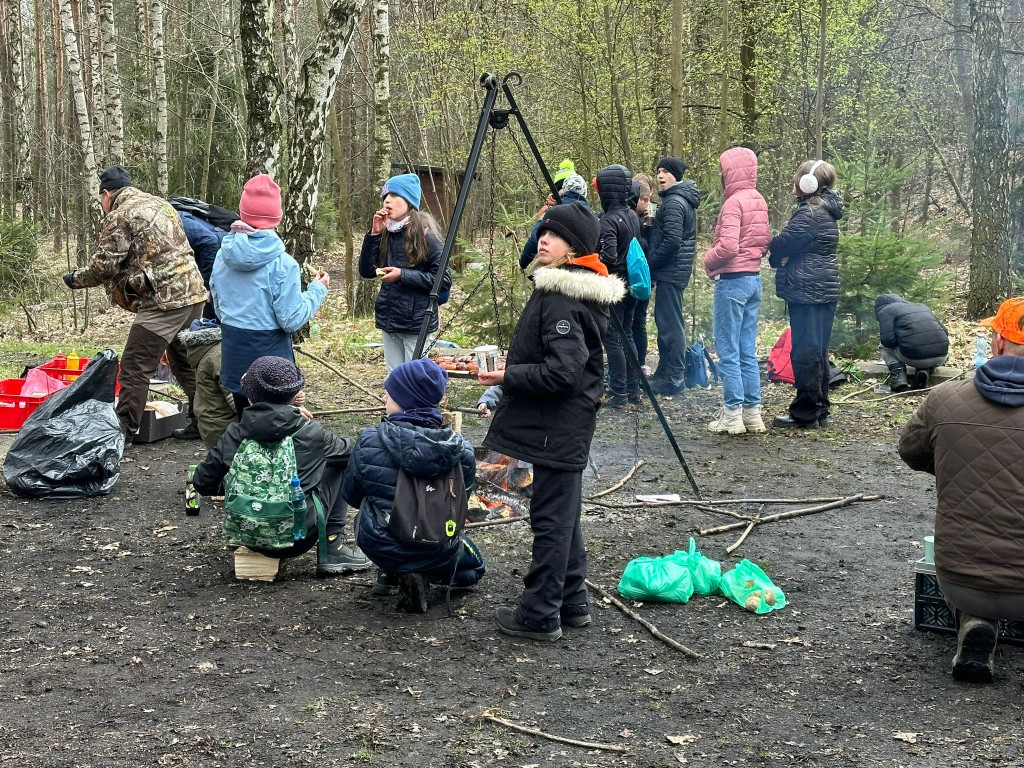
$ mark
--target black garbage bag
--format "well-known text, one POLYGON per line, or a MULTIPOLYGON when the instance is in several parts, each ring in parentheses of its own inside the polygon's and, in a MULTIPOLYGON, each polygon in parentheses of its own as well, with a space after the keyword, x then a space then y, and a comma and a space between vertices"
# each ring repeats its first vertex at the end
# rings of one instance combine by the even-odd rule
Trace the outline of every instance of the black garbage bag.
POLYGON ((93 358, 81 376, 64 389, 51 396, 28 418, 10 448, 3 464, 4 479, 13 493, 28 497, 75 498, 108 494, 118 480, 120 459, 124 448, 124 436, 113 405, 119 362, 117 354, 111 350, 105 350, 93 358))

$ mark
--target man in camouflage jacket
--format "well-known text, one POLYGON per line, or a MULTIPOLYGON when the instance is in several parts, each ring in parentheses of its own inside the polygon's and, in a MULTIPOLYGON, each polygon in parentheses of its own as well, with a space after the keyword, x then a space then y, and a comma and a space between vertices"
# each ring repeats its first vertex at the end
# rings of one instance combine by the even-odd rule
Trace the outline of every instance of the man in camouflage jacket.
POLYGON ((186 392, 191 407, 195 392, 195 376, 177 334, 199 317, 208 296, 178 215, 167 201, 134 188, 128 171, 120 166, 110 166, 100 177, 101 206, 106 215, 94 257, 90 265, 65 275, 64 280, 71 290, 104 285, 113 302, 136 315, 126 342, 119 375, 121 389, 116 410, 129 441, 139 428, 147 399, 149 384, 165 351, 171 370, 186 392))

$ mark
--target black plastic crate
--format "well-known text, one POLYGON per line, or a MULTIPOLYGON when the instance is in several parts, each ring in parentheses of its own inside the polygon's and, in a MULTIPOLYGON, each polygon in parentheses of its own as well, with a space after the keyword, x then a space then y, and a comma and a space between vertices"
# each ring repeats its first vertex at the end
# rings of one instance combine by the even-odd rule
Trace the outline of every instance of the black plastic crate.
POLYGON ((139 432, 133 436, 133 443, 150 443, 170 437, 175 429, 184 428, 188 423, 188 409, 186 404, 178 404, 178 413, 158 419, 156 412, 149 410, 144 411, 140 426, 139 432))
MULTIPOLYGON (((945 601, 935 575, 934 564, 925 563, 923 559, 915 562, 915 590, 914 627, 919 630, 955 635, 957 631, 955 619, 945 601)), ((1024 622, 1002 620, 1000 624, 999 642, 1024 646, 1024 622)))

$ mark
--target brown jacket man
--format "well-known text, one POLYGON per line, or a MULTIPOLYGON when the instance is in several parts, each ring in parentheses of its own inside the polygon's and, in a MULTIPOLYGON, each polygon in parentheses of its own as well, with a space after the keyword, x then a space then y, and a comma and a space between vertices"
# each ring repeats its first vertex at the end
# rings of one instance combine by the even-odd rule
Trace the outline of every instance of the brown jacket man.
POLYGON ((101 204, 106 215, 95 255, 90 265, 65 275, 64 280, 69 288, 77 289, 104 285, 113 302, 136 315, 126 342, 119 377, 121 388, 117 408, 128 442, 139 429, 148 394, 149 381, 165 351, 172 371, 187 393, 191 409, 195 388, 195 377, 177 333, 198 317, 208 296, 177 213, 167 202, 133 187, 128 171, 120 166, 110 166, 100 177, 101 204))
POLYGON ((1024 299, 1011 299, 1003 304, 996 316, 983 322, 994 329, 992 346, 996 356, 977 370, 972 380, 948 382, 934 389, 905 426, 899 444, 900 455, 910 468, 935 474, 938 499, 935 529, 935 567, 941 589, 960 622, 960 641, 952 672, 957 678, 991 680, 998 619, 1024 619, 1024 299))

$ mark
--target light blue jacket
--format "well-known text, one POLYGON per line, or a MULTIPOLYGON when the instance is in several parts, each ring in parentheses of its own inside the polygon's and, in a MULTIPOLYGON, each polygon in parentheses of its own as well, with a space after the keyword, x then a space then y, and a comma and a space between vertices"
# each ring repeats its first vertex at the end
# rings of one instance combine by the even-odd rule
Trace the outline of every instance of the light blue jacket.
POLYGON ((236 394, 240 393, 240 378, 256 358, 266 355, 274 355, 293 361, 290 334, 305 326, 327 296, 327 290, 320 282, 312 282, 302 292, 299 265, 286 251, 283 243, 274 230, 261 230, 252 234, 232 233, 225 237, 216 258, 210 282, 214 305, 223 328, 221 380, 226 389, 236 394))

